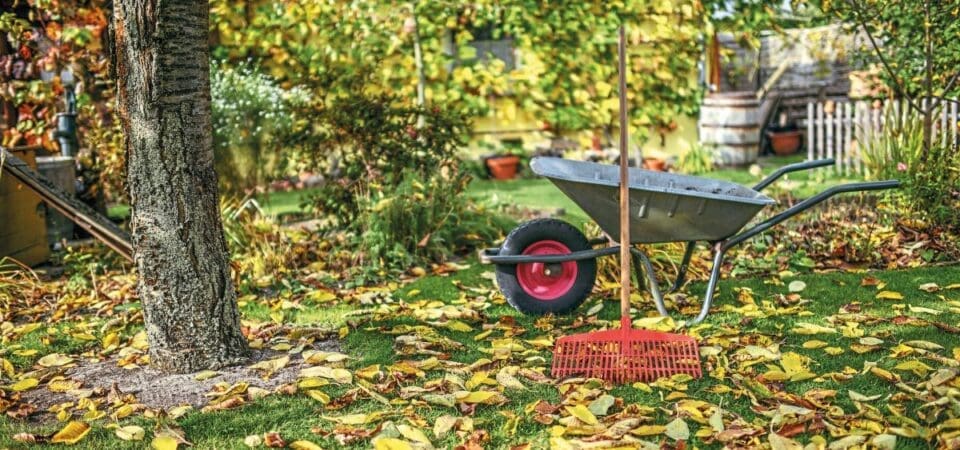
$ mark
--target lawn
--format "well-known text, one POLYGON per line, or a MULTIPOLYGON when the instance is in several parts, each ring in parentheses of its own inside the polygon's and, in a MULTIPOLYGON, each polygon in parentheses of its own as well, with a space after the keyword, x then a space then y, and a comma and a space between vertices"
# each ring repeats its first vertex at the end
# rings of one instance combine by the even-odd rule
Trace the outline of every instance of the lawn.
MULTIPOLYGON (((346 360, 316 364, 327 376, 300 378, 298 389, 246 401, 243 406, 212 412, 191 412, 173 421, 142 412, 114 420, 122 404, 71 402, 72 420, 91 411, 105 413, 79 445, 85 448, 142 448, 157 428, 174 424, 198 450, 241 446, 246 437, 276 431, 287 442, 306 441, 330 448, 382 448, 446 448, 473 443, 490 449, 528 443, 534 448, 582 448, 586 443, 679 449, 678 438, 700 448, 752 448, 776 442, 775 448, 794 448, 794 444, 833 442, 836 448, 865 443, 882 448, 923 448, 953 445, 960 425, 945 392, 959 387, 960 272, 955 265, 891 271, 781 274, 757 278, 723 280, 712 315, 701 325, 685 330, 699 339, 705 376, 695 381, 685 377, 615 386, 589 379, 555 380, 549 377, 552 344, 559 336, 613 327, 618 317, 614 291, 596 292, 569 317, 526 317, 509 307, 493 285, 493 269, 469 257, 449 273, 433 273, 409 283, 397 282, 364 290, 318 295, 310 273, 287 274, 270 287, 240 298, 244 326, 256 331, 279 327, 290 331, 266 337, 261 346, 278 348, 294 357, 312 345, 295 330, 305 327, 334 331, 346 360), (137 425, 147 430, 145 441, 123 441, 113 434, 115 425, 137 425), (330 375, 343 368, 351 376, 330 375)), ((4 324, 1 355, 21 378, 42 377, 41 390, 59 371, 38 365, 43 356, 53 353, 94 360, 104 355, 110 323, 131 321, 118 336, 124 351, 141 331, 139 303, 125 304, 110 283, 121 281, 100 278, 99 294, 88 295, 95 284, 79 280, 81 288, 65 288, 52 304, 32 305, 33 323, 4 324)), ((564 210, 563 218, 580 226, 590 219, 544 179, 522 179, 507 182, 473 181, 466 194, 490 205, 564 210)), ((705 285, 697 280, 668 300, 674 319, 659 319, 646 294, 634 293, 633 317, 637 326, 665 330, 684 329, 677 324, 696 313, 705 285)), ((12 438, 17 433, 51 434, 64 426, 53 420, 39 423, 0 418, 0 448, 21 448, 12 438)), ((844 181, 838 176, 791 177, 793 195, 844 181)), ((277 193, 265 207, 273 214, 296 212, 300 193, 277 193)), ((719 171, 709 175, 748 184, 757 180, 744 171, 719 171)), ((763 162, 765 173, 788 161, 763 162)), ((133 277, 123 273, 115 278, 128 282, 133 277)))
MULTIPOLYGON (((960 291, 947 284, 960 282, 956 267, 934 267, 905 271, 817 274, 781 280, 777 278, 722 281, 715 313, 690 333, 700 337, 707 377, 697 380, 665 380, 658 383, 611 386, 583 381, 569 385, 581 390, 579 395, 561 394, 568 386, 530 375, 549 366, 551 341, 556 337, 614 323, 618 313, 614 301, 595 294, 569 318, 538 318, 521 315, 505 305, 490 281, 491 268, 471 261, 466 268, 450 276, 428 276, 383 295, 381 304, 362 306, 350 301, 319 305, 302 299, 301 308, 287 311, 283 322, 350 328, 341 345, 349 357, 344 366, 356 375, 351 383, 332 383, 318 388, 341 405, 335 410, 304 394, 270 396, 236 409, 210 413, 190 413, 176 421, 197 449, 238 447, 245 436, 275 431, 288 441, 309 440, 329 449, 341 447, 338 441, 378 427, 394 431, 387 421, 407 432, 396 436, 409 441, 417 428, 438 448, 450 448, 475 436, 492 449, 529 441, 536 449, 584 437, 584 428, 564 408, 543 416, 531 412, 539 401, 571 407, 607 394, 615 400, 601 424, 638 414, 645 426, 635 429, 636 438, 652 443, 673 442, 663 427, 679 417, 689 428, 693 445, 718 449, 723 441, 706 419, 721 409, 725 429, 745 435, 736 442, 766 442, 769 429, 798 431, 796 426, 837 427, 831 441, 862 434, 871 438, 882 430, 900 434, 897 448, 927 448, 926 440, 901 437, 934 432, 939 407, 924 406, 931 395, 919 393, 940 369, 956 372, 958 346, 956 326, 960 320, 960 291), (454 403, 451 391, 500 392, 493 404, 454 403), (431 429, 456 417, 462 430, 435 435, 431 429), (516 390, 498 376, 504 366, 524 388, 516 390), (806 283, 798 295, 789 295, 787 283, 806 283), (932 287, 926 283, 939 283, 940 292, 925 292, 932 287), (489 432, 489 436, 477 436, 471 429, 489 432), (380 374, 364 380, 359 374, 380 374)), ((11 358, 18 369, 24 369, 46 352, 78 353, 98 347, 98 343, 57 338, 52 348, 42 344, 51 331, 42 328, 6 345, 5 353, 39 350, 36 356, 11 358)), ((142 443, 121 441, 106 426, 114 421, 104 418, 81 444, 86 448, 142 448, 142 443)), ((27 424, 6 418, 0 420, 0 447, 19 448, 10 437, 19 432, 56 431, 62 424, 27 424)), ((243 308, 245 321, 270 320, 267 311, 253 302, 243 308)), ((656 314, 649 301, 636 299, 635 320, 656 314)), ((143 417, 119 421, 151 429, 154 422, 143 417)), ((808 443, 818 432, 801 432, 793 437, 808 443)), ((346 447, 367 448, 368 439, 356 439, 346 447)), ((692 283, 689 294, 702 295, 703 283, 692 283)), ((686 315, 694 311, 696 304, 681 308, 686 315)), ((55 326, 65 333, 70 325, 55 326)))

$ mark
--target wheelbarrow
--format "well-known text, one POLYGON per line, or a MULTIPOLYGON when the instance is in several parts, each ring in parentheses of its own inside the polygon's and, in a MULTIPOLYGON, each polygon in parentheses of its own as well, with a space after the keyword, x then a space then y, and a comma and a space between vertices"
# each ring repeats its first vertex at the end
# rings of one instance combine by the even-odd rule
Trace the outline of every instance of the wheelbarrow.
MULTIPOLYGON (((850 183, 831 187, 745 230, 741 231, 762 209, 777 202, 760 192, 786 173, 834 165, 833 158, 785 165, 751 188, 725 181, 631 168, 629 172, 630 244, 676 242, 687 242, 677 278, 666 293, 679 289, 684 284, 688 264, 698 242, 706 241, 714 250, 713 263, 705 295, 699 314, 686 324, 698 324, 708 315, 719 279, 724 256, 729 249, 840 193, 898 188, 898 180, 850 183)), ((521 224, 510 232, 500 247, 480 250, 481 263, 495 264, 497 284, 511 306, 526 314, 569 313, 579 306, 591 292, 596 278, 596 258, 619 253, 619 245, 610 245, 612 238, 589 239, 576 227, 558 219, 538 219, 521 224)), ((530 163, 533 172, 548 179, 592 218, 607 236, 620 236, 618 166, 537 156, 530 163)), ((645 275, 658 312, 665 317, 668 313, 650 259, 642 250, 630 246, 638 282, 645 275)))

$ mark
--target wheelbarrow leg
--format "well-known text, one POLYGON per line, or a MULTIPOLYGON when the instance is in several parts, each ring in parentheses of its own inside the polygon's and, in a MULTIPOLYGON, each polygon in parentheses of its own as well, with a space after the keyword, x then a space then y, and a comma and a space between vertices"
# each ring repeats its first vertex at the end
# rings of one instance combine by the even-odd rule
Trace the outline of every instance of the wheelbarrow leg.
POLYGON ((630 249, 635 261, 639 259, 640 264, 636 264, 637 270, 638 283, 640 276, 640 266, 642 265, 649 285, 649 289, 658 311, 661 316, 670 316, 666 308, 663 296, 659 289, 658 282, 656 278, 652 264, 647 256, 641 251, 635 248, 630 249))
POLYGON ((713 261, 713 266, 699 314, 692 320, 688 322, 688 325, 696 325, 703 321, 707 316, 713 300, 717 284, 720 278, 720 273, 723 259, 728 247, 722 243, 717 243, 715 247, 715 253, 713 261))
POLYGON ((687 243, 685 252, 681 263, 679 267, 677 278, 671 287, 665 292, 669 294, 677 291, 684 284, 687 271, 692 255, 696 245, 696 241, 691 241, 687 243))

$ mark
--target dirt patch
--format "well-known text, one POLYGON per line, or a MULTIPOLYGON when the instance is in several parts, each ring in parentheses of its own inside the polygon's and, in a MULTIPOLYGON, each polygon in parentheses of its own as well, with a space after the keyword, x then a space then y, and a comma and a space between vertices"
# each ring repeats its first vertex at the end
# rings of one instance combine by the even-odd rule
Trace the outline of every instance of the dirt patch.
MULTIPOLYGON (((66 378, 82 383, 81 390, 93 390, 101 395, 114 389, 123 394, 131 394, 147 408, 168 410, 176 406, 191 405, 196 408, 206 405, 209 399, 205 394, 211 392, 217 383, 226 383, 230 385, 244 381, 250 386, 272 391, 282 385, 295 381, 301 369, 307 366, 300 354, 293 354, 270 350, 253 350, 250 361, 243 365, 224 368, 216 371, 216 376, 197 381, 197 374, 166 374, 149 368, 125 369, 118 366, 116 358, 95 362, 82 361, 64 373, 66 378), (263 372, 248 367, 262 361, 275 359, 286 355, 290 356, 290 362, 264 380, 263 372)), ((55 404, 78 401, 77 392, 51 392, 45 386, 23 393, 22 401, 31 404, 41 415, 34 420, 43 420, 47 409, 55 404)), ((335 352, 341 351, 336 340, 314 342, 312 350, 335 352)))

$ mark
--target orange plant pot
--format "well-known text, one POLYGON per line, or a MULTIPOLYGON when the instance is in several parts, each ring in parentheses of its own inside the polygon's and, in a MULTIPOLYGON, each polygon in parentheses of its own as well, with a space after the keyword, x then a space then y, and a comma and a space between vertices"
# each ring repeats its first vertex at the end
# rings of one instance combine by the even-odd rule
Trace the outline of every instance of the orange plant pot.
POLYGON ((660 159, 654 158, 645 158, 643 161, 643 166, 649 170, 663 172, 666 170, 666 161, 660 159))
POLYGON ((767 132, 767 135, 770 141, 775 154, 782 156, 794 154, 800 147, 802 131, 780 131, 778 132, 767 132))
POLYGON ((489 169, 493 179, 500 180, 506 180, 515 179, 520 161, 519 157, 511 155, 490 158, 486 160, 486 164, 489 169))

